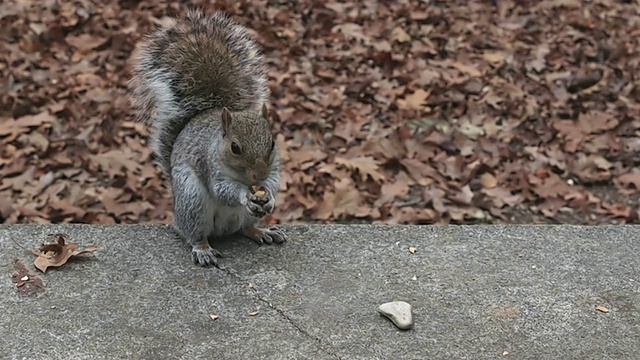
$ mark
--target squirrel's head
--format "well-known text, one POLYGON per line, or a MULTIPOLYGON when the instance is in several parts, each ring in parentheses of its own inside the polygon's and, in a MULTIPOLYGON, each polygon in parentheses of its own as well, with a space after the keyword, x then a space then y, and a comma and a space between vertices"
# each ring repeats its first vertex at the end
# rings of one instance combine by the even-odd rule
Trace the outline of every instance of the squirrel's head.
POLYGON ((264 103, 260 111, 252 110, 241 111, 233 113, 224 107, 221 114, 221 121, 223 133, 223 161, 228 168, 234 172, 237 178, 248 185, 258 183, 267 179, 272 169, 272 165, 277 155, 278 149, 272 134, 272 124, 267 107, 264 103))

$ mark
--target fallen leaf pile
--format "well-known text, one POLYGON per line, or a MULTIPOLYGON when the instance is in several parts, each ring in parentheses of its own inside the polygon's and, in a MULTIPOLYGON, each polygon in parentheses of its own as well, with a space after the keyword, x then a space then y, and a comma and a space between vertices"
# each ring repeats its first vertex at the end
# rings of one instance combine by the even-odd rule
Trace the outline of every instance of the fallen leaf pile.
POLYGON ((495 1, 324 1, 224 0, 212 2, 4 0, 0 14, 0 74, 0 223, 84 222, 89 223, 169 222, 172 216, 170 191, 154 163, 147 142, 148 130, 132 118, 126 86, 129 75, 126 63, 137 40, 169 15, 182 13, 187 4, 227 11, 254 30, 268 58, 277 139, 282 155, 282 184, 275 213, 264 221, 271 223, 316 222, 455 223, 502 222, 637 223, 640 180, 640 6, 634 1, 600 0, 495 1))
POLYGON ((54 235, 57 239, 56 243, 50 243, 44 244, 38 249, 40 250, 33 253, 37 256, 34 262, 34 266, 45 274, 48 267, 59 267, 65 264, 71 257, 93 252, 100 248, 97 246, 89 246, 81 250, 78 250, 78 243, 65 243, 65 235, 61 234, 54 235))

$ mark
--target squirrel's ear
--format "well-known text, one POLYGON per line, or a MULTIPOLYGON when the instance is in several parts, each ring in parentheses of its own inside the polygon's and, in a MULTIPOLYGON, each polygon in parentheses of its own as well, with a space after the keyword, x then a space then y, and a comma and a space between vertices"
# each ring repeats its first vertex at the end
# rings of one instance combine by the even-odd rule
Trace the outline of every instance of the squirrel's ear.
POLYGON ((232 119, 232 115, 228 108, 224 107, 223 107, 221 116, 222 124, 222 129, 225 134, 229 131, 231 125, 232 119))

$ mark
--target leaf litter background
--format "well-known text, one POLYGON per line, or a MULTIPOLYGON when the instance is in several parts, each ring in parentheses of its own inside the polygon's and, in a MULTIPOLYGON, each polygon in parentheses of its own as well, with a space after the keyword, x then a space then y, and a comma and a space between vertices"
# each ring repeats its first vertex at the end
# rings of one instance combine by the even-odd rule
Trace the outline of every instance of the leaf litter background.
POLYGON ((147 130, 132 119, 127 96, 128 69, 126 62, 136 41, 166 16, 181 13, 187 4, 228 11, 254 30, 268 57, 273 103, 277 113, 276 129, 283 156, 282 186, 278 209, 267 222, 506 223, 638 223, 638 190, 640 186, 640 85, 640 1, 565 0, 530 2, 514 1, 240 1, 192 2, 6 0, 0 5, 2 90, 0 96, 0 223, 80 222, 93 223, 169 222, 172 218, 170 193, 146 146, 147 130))

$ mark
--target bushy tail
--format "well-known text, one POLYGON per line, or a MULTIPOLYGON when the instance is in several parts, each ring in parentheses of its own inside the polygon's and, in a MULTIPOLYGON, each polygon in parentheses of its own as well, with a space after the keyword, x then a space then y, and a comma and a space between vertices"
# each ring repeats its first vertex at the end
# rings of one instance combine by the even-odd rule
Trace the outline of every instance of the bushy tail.
POLYGON ((173 144, 182 130, 193 116, 205 109, 226 107, 233 112, 259 106, 268 101, 269 93, 266 71, 260 46, 249 34, 244 27, 221 12, 206 14, 199 10, 189 10, 184 19, 173 19, 167 24, 147 35, 137 46, 131 58, 132 78, 129 83, 132 105, 138 116, 139 120, 151 126, 151 144, 157 159, 165 174, 170 175, 173 144))

